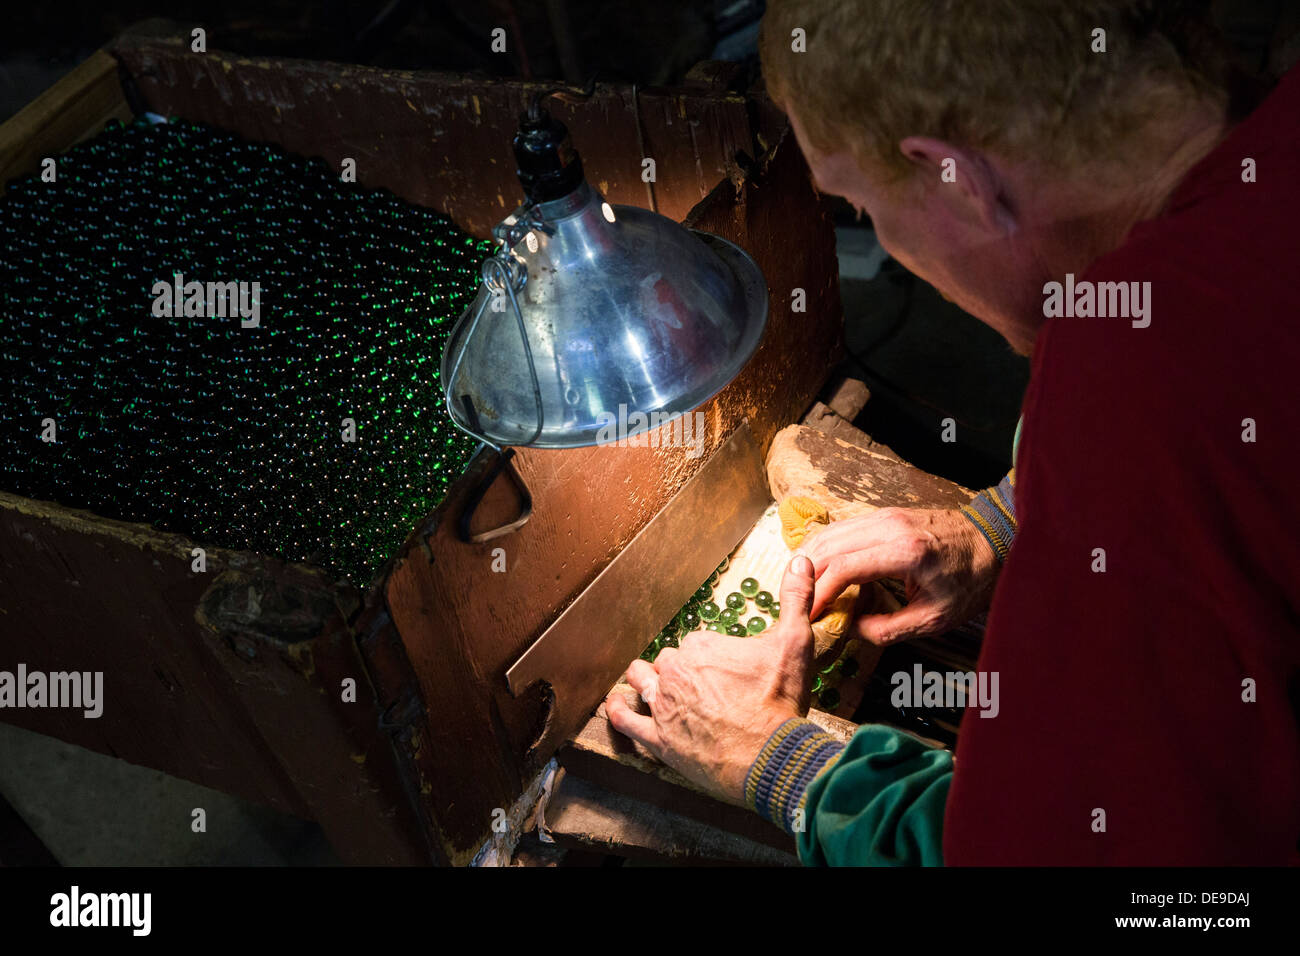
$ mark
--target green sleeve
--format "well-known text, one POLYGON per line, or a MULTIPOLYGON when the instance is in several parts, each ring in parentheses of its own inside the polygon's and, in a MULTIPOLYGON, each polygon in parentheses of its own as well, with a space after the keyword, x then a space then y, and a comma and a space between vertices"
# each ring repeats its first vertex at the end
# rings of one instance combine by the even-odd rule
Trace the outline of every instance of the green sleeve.
POLYGON ((756 759, 747 777, 746 798, 750 807, 796 836, 799 856, 805 865, 942 865, 942 825, 953 762, 949 751, 930 747, 909 734, 881 725, 863 725, 845 745, 807 720, 794 719, 776 730, 756 759))

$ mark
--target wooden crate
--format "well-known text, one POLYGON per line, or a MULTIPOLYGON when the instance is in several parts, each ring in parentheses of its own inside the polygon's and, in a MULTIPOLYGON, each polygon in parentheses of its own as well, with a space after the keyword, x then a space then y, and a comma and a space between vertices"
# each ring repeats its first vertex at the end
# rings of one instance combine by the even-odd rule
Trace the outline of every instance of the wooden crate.
MULTIPOLYGON (((670 449, 521 450, 514 460, 534 496, 533 520, 507 538, 476 546, 458 540, 453 521, 490 463, 478 458, 369 585, 343 584, 321 570, 262 555, 209 549, 207 574, 191 573, 187 538, 0 493, 0 666, 104 671, 108 706, 97 721, 48 710, 0 710, 1 719, 317 820, 345 860, 375 863, 467 863, 490 834, 495 810, 511 807, 557 748, 578 730, 600 700, 575 701, 560 686, 512 696, 504 672, 707 461, 670 449), (493 548, 505 548, 509 573, 492 572, 493 548), (341 684, 350 677, 359 686, 356 702, 342 701, 341 684), (562 713, 551 712, 557 690, 566 703, 562 713)), ((540 84, 189 51, 188 28, 154 22, 119 37, 0 128, 0 183, 24 174, 116 119, 143 110, 203 122, 335 163, 354 157, 360 181, 449 213, 462 228, 481 237, 514 206, 518 195, 509 148, 518 114, 540 84)), ((745 421, 762 448, 810 405, 839 351, 840 309, 831 219, 778 115, 761 95, 740 96, 707 81, 697 89, 659 90, 601 86, 587 103, 556 104, 554 112, 569 126, 590 178, 612 202, 646 206, 651 199, 640 177, 642 148, 658 162, 653 199, 662 213, 735 241, 754 256, 770 284, 770 321, 761 348, 738 378, 705 406, 712 450, 745 421), (747 172, 736 162, 741 152, 764 160, 747 172), (795 288, 806 293, 806 312, 790 308, 795 288)), ((485 524, 514 506, 499 484, 481 508, 485 524)), ((735 541, 717 541, 718 560, 735 541)), ((647 641, 662 622, 645 621, 647 641)))

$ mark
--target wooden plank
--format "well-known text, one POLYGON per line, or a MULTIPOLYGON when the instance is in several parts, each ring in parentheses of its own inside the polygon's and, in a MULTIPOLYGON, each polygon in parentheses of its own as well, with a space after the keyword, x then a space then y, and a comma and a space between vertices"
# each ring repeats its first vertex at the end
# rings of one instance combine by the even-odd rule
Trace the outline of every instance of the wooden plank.
POLYGON ((802 420, 802 424, 864 449, 892 459, 902 464, 908 464, 890 448, 855 426, 847 419, 819 400, 814 403, 802 420))
POLYGON ((952 508, 968 502, 975 492, 874 450, 862 448, 805 425, 792 425, 782 430, 774 439, 766 464, 770 489, 776 501, 795 494, 811 497, 827 508, 833 521, 865 514, 883 507, 952 508))
POLYGON ((102 50, 96 52, 0 126, 0 196, 10 179, 37 171, 43 158, 58 156, 74 144, 99 132, 110 119, 129 119, 131 114, 119 82, 117 61, 102 50))
MULTIPOLYGON (((756 177, 739 190, 724 182, 688 219, 689 224, 737 242, 755 257, 768 280, 771 308, 768 330, 756 355, 733 383, 702 408, 708 428, 705 454, 692 460, 679 448, 598 447, 568 450, 521 449, 514 458, 533 495, 534 517, 513 535, 478 546, 457 539, 454 519, 488 461, 477 462, 429 520, 405 542, 386 580, 387 605, 420 680, 431 735, 423 741, 440 771, 421 782, 452 861, 468 861, 488 834, 494 808, 507 807, 550 754, 532 746, 544 729, 547 704, 544 692, 511 697, 504 672, 673 496, 743 419, 764 451, 780 426, 795 420, 810 403, 839 356, 841 313, 834 267, 834 236, 828 208, 811 190, 806 166, 792 139, 786 139, 756 177), (791 289, 806 289, 808 312, 791 312, 791 289), (505 573, 492 572, 497 547, 504 549, 505 573)), ((551 728, 558 741, 575 732, 601 699, 596 694, 573 726, 551 728)), ((644 586, 653 586, 660 569, 647 566, 644 586)), ((718 561, 731 543, 717 542, 718 561)))
MULTIPOLYGON (((162 37, 156 24, 151 35, 125 34, 112 47, 128 68, 150 110, 205 122, 255 140, 274 141, 299 154, 321 157, 337 169, 345 157, 355 158, 359 183, 387 188, 410 201, 441 210, 465 230, 483 238, 522 200, 511 147, 519 116, 534 94, 555 84, 442 73, 389 70, 353 65, 235 55, 212 49, 203 55, 190 52, 188 30, 162 37)), ((612 203, 649 207, 646 185, 641 179, 643 155, 655 160, 654 196, 660 213, 679 222, 723 179, 740 179, 736 152, 756 153, 746 98, 723 89, 664 90, 600 84, 590 100, 548 100, 548 109, 569 128, 589 180, 612 203)))
POLYGON ((785 851, 724 831, 622 793, 612 792, 561 770, 545 812, 545 828, 558 845, 593 848, 618 855, 668 864, 783 866, 799 866, 791 840, 787 837, 785 851))

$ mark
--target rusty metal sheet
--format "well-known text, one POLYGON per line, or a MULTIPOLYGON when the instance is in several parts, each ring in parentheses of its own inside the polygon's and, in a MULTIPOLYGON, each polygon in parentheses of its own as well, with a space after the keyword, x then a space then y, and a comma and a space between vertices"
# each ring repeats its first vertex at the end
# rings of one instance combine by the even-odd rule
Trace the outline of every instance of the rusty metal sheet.
POLYGON ((554 710, 565 711, 579 700, 585 709, 595 705, 623 671, 755 523, 769 503, 761 454, 747 423, 742 423, 706 464, 509 669, 506 676, 511 693, 517 696, 539 680, 548 682, 556 696, 554 710))

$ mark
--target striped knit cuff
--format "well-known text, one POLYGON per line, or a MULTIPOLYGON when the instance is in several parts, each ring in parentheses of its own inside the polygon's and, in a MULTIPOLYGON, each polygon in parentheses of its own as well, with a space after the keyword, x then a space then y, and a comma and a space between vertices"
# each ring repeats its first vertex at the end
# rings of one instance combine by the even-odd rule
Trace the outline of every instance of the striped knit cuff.
POLYGON ((1014 468, 996 487, 985 490, 959 510, 975 525, 989 542, 1000 560, 1004 560, 1011 546, 1018 528, 1014 505, 1014 468))
POLYGON ((793 718, 780 726, 771 736, 752 765, 746 779, 745 794, 747 806, 790 833, 795 833, 795 815, 808 786, 819 773, 833 764, 845 747, 842 743, 810 721, 800 718, 793 718))

